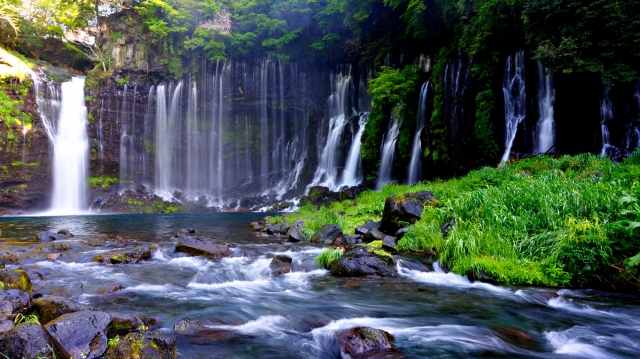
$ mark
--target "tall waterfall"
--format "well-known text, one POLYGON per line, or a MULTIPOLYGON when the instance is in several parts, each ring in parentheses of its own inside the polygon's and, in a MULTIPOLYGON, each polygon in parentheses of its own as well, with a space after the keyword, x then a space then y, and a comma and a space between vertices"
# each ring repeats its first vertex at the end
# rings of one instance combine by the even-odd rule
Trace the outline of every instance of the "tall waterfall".
POLYGON ((340 164, 338 160, 338 156, 341 137, 348 119, 356 110, 348 107, 348 95, 353 92, 353 85, 350 68, 346 74, 340 73, 333 76, 332 82, 332 93, 328 101, 328 105, 330 118, 329 123, 329 130, 327 136, 326 143, 321 153, 319 163, 315 173, 314 178, 310 186, 320 185, 328 187, 332 190, 338 189, 338 167, 340 164))
POLYGON ((545 153, 552 149, 555 144, 555 129, 554 112, 555 90, 553 86, 553 78, 550 74, 548 69, 543 69, 542 65, 538 61, 538 72, 539 76, 538 93, 538 107, 539 119, 536 128, 535 149, 536 153, 545 153))
POLYGON ((84 83, 84 78, 74 77, 72 80, 61 85, 61 96, 59 118, 55 125, 43 118, 43 122, 46 128, 53 146, 53 195, 50 213, 54 215, 66 215, 82 213, 86 208, 86 202, 85 198, 89 148, 86 130, 87 122, 87 110, 85 106, 84 83))
POLYGON ((398 104, 392 112, 392 116, 388 130, 383 137, 380 151, 381 155, 381 159, 378 174, 378 179, 376 185, 376 189, 381 189, 383 185, 391 181, 392 177, 393 165, 396 144, 402 122, 400 114, 402 110, 403 104, 398 104))
POLYGON ((524 119, 526 115, 525 69, 524 56, 524 51, 520 51, 513 57, 509 56, 506 63, 503 83, 503 87, 505 111, 506 135, 505 142, 505 150, 501 162, 503 163, 509 160, 512 146, 517 132, 518 126, 524 119))
POLYGON ((360 113, 358 124, 359 127, 352 140, 352 144, 348 155, 343 173, 341 182, 339 187, 346 186, 350 187, 359 185, 362 181, 362 171, 360 150, 361 146, 361 139, 368 117, 368 113, 360 113))
POLYGON ((600 102, 600 117, 601 123, 602 145, 601 155, 606 155, 606 151, 609 146, 610 148, 610 142, 608 124, 607 126, 606 121, 614 119, 613 104, 610 98, 610 94, 611 88, 610 84, 604 84, 603 98, 600 102))
POLYGON ((418 183, 420 179, 422 170, 422 143, 420 137, 426 125, 426 114, 428 98, 428 94, 430 86, 430 82, 425 82, 421 89, 418 110, 418 116, 416 126, 416 131, 414 137, 412 148, 412 154, 410 162, 407 180, 407 185, 412 185, 418 183))

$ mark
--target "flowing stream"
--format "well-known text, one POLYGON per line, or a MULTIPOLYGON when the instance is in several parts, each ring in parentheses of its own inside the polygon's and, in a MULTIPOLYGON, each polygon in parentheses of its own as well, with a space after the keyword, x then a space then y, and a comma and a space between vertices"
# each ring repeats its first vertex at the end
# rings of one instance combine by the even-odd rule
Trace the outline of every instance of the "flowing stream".
POLYGON ((20 267, 40 273, 42 279, 32 272, 34 292, 66 296, 100 310, 154 317, 158 323, 151 329, 173 335, 173 325, 183 318, 197 319, 206 324, 202 331, 189 335, 177 334, 178 358, 341 358, 340 352, 333 335, 337 330, 364 325, 386 330, 395 337, 397 347, 409 358, 433 357, 442 358, 549 358, 634 358, 640 350, 640 297, 630 295, 554 288, 508 287, 470 282, 464 277, 444 272, 425 258, 417 256, 395 257, 400 276, 393 278, 337 278, 313 266, 314 259, 324 249, 308 243, 286 243, 282 238, 257 236, 246 225, 262 216, 256 214, 214 213, 210 214, 76 216, 69 217, 0 218, 2 233, 1 251, 10 251, 19 257, 20 267), (176 230, 190 227, 216 242, 236 244, 233 257, 216 261, 174 253, 176 230), (89 262, 91 258, 109 250, 145 246, 155 242, 162 247, 154 250, 152 259, 138 264, 114 265, 89 262), (269 265, 272 256, 280 252, 293 258, 293 272, 279 276, 270 275, 269 265), (46 230, 54 231, 65 228, 76 234, 72 239, 50 243, 36 243, 33 233, 46 230), (57 261, 46 260, 51 245, 70 247, 57 261), (123 285, 126 289, 107 295, 98 294, 100 289, 113 284, 123 285), (118 235, 135 240, 127 243, 105 242, 106 237, 113 239, 118 235))

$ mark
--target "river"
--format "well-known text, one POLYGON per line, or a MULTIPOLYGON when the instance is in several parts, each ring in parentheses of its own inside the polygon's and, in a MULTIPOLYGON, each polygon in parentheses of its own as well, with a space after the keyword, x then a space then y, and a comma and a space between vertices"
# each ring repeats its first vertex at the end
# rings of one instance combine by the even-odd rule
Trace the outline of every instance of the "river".
POLYGON ((409 358, 485 358, 489 357, 548 358, 634 358, 640 356, 640 302, 637 295, 551 288, 494 286, 489 284, 468 282, 466 278, 437 270, 428 272, 418 257, 403 257, 397 265, 400 275, 394 278, 337 278, 314 266, 314 259, 324 249, 308 243, 287 244, 282 237, 260 236, 248 229, 248 223, 260 219, 264 214, 209 213, 205 214, 72 216, 68 217, 0 217, 0 251, 16 253, 21 257, 19 266, 40 273, 44 279, 33 278, 34 292, 66 296, 100 310, 153 317, 159 324, 151 329, 173 335, 173 325, 182 318, 196 319, 206 324, 202 331, 191 335, 177 335, 178 357, 186 358, 340 358, 340 350, 333 336, 337 330, 363 325, 386 330, 395 337, 397 347, 409 358), (235 243, 234 257, 216 261, 173 253, 177 239, 171 237, 182 228, 194 228, 198 234, 222 243, 235 243), (154 250, 152 259, 138 264, 110 265, 89 262, 97 254, 120 248, 145 247, 156 242, 162 248, 154 250), (68 228, 76 237, 52 244, 69 246, 57 261, 46 260, 50 243, 38 243, 34 235, 41 231, 55 231, 68 228), (274 253, 292 256, 294 272, 279 276, 270 275, 269 264, 274 253), (107 295, 98 294, 99 290, 111 284, 121 284, 126 289, 107 295), (128 243, 106 242, 100 238, 118 236, 135 240, 128 243))

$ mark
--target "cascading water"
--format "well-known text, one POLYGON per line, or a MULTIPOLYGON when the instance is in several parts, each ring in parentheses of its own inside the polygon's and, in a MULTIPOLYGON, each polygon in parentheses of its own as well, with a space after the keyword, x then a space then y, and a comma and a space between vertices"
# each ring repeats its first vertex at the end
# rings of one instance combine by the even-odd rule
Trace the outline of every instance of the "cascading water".
POLYGON ((536 153, 546 153, 552 149, 555 145, 555 129, 554 112, 555 90, 553 87, 553 78, 550 74, 549 69, 543 69, 542 65, 538 62, 539 83, 538 86, 538 106, 539 120, 536 127, 536 136, 535 147, 536 153))
POLYGON ((421 89, 418 110, 418 117, 416 125, 416 134, 415 132, 412 148, 412 154, 410 162, 407 180, 407 185, 412 185, 418 183, 420 179, 422 170, 422 143, 420 137, 426 125, 426 114, 430 84, 429 82, 425 82, 421 89))
POLYGON ((609 130, 606 121, 611 120, 614 118, 613 104, 609 96, 610 96, 611 86, 608 84, 604 84, 603 98, 600 102, 600 118, 601 122, 602 142, 602 146, 601 155, 606 155, 606 150, 610 147, 609 130))
POLYGON ((345 167, 342 175, 342 179, 339 187, 347 186, 348 187, 359 185, 362 181, 360 147, 361 149, 361 139, 368 117, 368 113, 362 113, 359 118, 358 126, 358 130, 352 140, 352 144, 347 158, 345 167))
POLYGON ((309 186, 317 186, 319 185, 328 187, 332 190, 338 189, 338 153, 341 139, 347 120, 355 111, 347 106, 347 97, 352 90, 353 84, 349 69, 346 75, 341 73, 336 75, 332 82, 332 94, 329 98, 328 103, 330 117, 329 124, 329 131, 327 137, 326 143, 320 157, 319 163, 312 182, 309 186))
POLYGON ((61 85, 61 96, 59 117, 55 126, 46 118, 42 118, 53 147, 53 189, 52 204, 49 212, 54 215, 68 215, 82 213, 86 208, 85 196, 89 145, 86 131, 87 121, 87 110, 85 106, 84 85, 84 78, 74 77, 72 80, 61 85))
POLYGON ((506 130, 505 149, 501 162, 503 163, 509 160, 512 146, 517 132, 518 126, 524 119, 526 115, 525 69, 524 55, 524 51, 520 51, 513 57, 509 56, 506 64, 503 85, 506 130))
POLYGON ((383 136, 381 148, 381 158, 376 187, 377 190, 381 189, 383 185, 391 181, 396 144, 399 132, 402 122, 401 116, 399 115, 402 111, 403 104, 398 104, 392 112, 392 116, 387 133, 383 136))

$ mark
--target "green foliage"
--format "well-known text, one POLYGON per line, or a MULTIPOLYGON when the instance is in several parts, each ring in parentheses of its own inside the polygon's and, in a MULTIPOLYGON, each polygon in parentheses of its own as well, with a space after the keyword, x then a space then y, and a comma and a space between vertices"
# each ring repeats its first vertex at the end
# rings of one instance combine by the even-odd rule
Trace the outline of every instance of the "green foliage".
POLYGON ((109 339, 108 342, 108 346, 112 347, 117 345, 118 344, 120 339, 119 335, 117 335, 114 337, 109 339))
POLYGON ((22 313, 18 313, 14 319, 14 323, 17 325, 23 323, 29 323, 41 325, 40 324, 38 317, 34 314, 28 315, 23 315, 22 313))
MULTIPOLYGON (((343 227, 345 233, 352 233, 357 225, 361 225, 367 220, 379 220, 382 214, 385 199, 389 196, 424 190, 433 191, 438 199, 427 206, 421 219, 411 226, 396 248, 402 251, 435 253, 440 261, 456 273, 463 274, 472 269, 478 273, 484 273, 503 283, 572 286, 603 285, 607 283, 634 282, 640 261, 640 188, 637 184, 639 154, 635 153, 630 159, 616 166, 609 159, 594 155, 565 156, 556 159, 544 156, 508 163, 502 168, 484 168, 457 179, 421 183, 412 187, 394 184, 387 185, 380 191, 365 191, 353 202, 336 203, 322 209, 302 207, 299 213, 285 217, 287 221, 305 220, 305 228, 315 230, 327 223, 334 223, 343 227), (440 230, 442 224, 455 219, 456 227, 443 236, 440 230), (618 277, 621 270, 625 276, 618 277), (341 217, 336 212, 345 212, 341 217)), ((376 248, 382 243, 372 242, 369 247, 376 248)))
POLYGON ((408 107, 401 104, 414 100, 417 96, 418 66, 412 65, 399 70, 383 66, 375 79, 369 79, 368 93, 372 95, 372 109, 362 136, 361 154, 365 175, 369 181, 375 178, 380 159, 379 147, 382 140, 383 130, 390 121, 401 121, 405 118, 416 117, 405 115, 408 107))
POLYGON ((479 157, 481 160, 493 157, 499 150, 498 144, 494 141, 494 132, 491 119, 495 108, 495 95, 491 89, 480 92, 475 98, 476 106, 476 121, 474 125, 474 132, 476 140, 478 144, 479 153, 479 157))
POLYGON ((316 256, 315 262, 316 266, 327 269, 329 269, 331 263, 336 260, 340 258, 344 253, 344 248, 330 248, 321 253, 317 258, 316 256))
POLYGON ((116 184, 119 183, 119 179, 114 177, 111 177, 103 176, 101 177, 91 177, 87 179, 87 184, 92 186, 95 187, 101 187, 104 189, 109 189, 112 184, 116 184))

